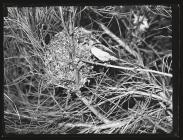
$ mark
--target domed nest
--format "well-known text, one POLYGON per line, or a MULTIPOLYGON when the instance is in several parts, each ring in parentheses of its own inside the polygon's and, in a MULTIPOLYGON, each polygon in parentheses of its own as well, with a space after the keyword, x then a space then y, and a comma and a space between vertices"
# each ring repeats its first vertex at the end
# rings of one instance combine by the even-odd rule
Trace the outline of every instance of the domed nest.
POLYGON ((55 35, 53 39, 51 40, 49 45, 47 46, 46 51, 44 56, 44 60, 47 84, 50 85, 48 84, 59 86, 70 90, 74 90, 83 86, 87 79, 88 75, 89 75, 92 68, 92 66, 89 66, 80 60, 86 60, 91 61, 90 43, 89 43, 91 39, 91 32, 82 28, 75 28, 74 32, 72 35, 68 35, 64 30, 55 35))

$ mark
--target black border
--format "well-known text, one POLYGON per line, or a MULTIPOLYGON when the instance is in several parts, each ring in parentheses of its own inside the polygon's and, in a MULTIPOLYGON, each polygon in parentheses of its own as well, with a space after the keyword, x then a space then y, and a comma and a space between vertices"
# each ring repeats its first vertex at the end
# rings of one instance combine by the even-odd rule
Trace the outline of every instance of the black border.
MULTIPOLYGON (((41 135, 37 135, 29 134, 23 135, 9 134, 5 134, 4 129, 2 129, 4 125, 3 119, 4 115, 3 96, 4 98, 3 91, 3 69, 1 69, 2 71, 0 77, 2 85, 1 91, 0 93, 1 99, 0 103, 1 109, 2 112, 0 113, 1 117, 1 126, 0 130, 1 134, 1 138, 39 138, 76 138, 109 138, 135 139, 137 138, 142 139, 146 139, 150 138, 155 139, 183 139, 181 132, 183 131, 180 126, 183 124, 182 120, 181 120, 183 116, 181 109, 182 109, 182 104, 181 99, 183 99, 182 96, 181 92, 183 87, 182 84, 182 72, 183 72, 181 60, 182 60, 181 54, 182 48, 181 49, 182 41, 182 19, 182 11, 183 3, 181 3, 181 0, 145 0, 147 1, 141 0, 119 0, 121 1, 107 0, 104 1, 100 0, 59 0, 45 1, 39 0, 35 1, 19 0, 15 1, 11 0, 3 0, 1 8, 1 15, 2 13, 1 19, 2 23, 1 24, 1 33, 4 33, 3 32, 3 16, 7 15, 6 7, 16 6, 20 7, 25 6, 25 7, 38 6, 47 6, 70 5, 74 6, 85 5, 137 5, 160 4, 171 5, 173 13, 172 17, 173 35, 173 44, 172 48, 173 54, 173 89, 174 93, 173 100, 173 123, 173 132, 170 134, 143 134, 139 135, 133 134, 115 135, 117 134, 103 135, 94 135, 90 134, 84 135, 80 135, 76 134, 72 135, 47 135, 49 134, 41 135)), ((1 56, 3 59, 3 47, 1 47, 1 56)), ((1 38, 1 42, 3 39, 3 34, 2 34, 1 38)), ((2 66, 3 66, 3 61, 1 62, 2 66)), ((3 43, 0 44, 3 46, 3 43)))
POLYGON ((173 41, 172 50, 173 64, 173 93, 177 93, 175 94, 177 95, 173 96, 173 133, 175 136, 179 136, 180 135, 179 122, 180 120, 179 115, 179 110, 180 98, 177 97, 180 96, 180 90, 179 92, 180 86, 180 69, 176 67, 180 65, 179 61, 176 60, 180 60, 180 49, 179 43, 180 35, 180 26, 179 22, 180 18, 180 14, 177 14, 180 12, 176 5, 173 5, 172 8, 173 12, 172 17, 173 41), (175 47, 178 46, 179 46, 179 47, 175 47))
POLYGON ((32 0, 3 0, 3 5, 8 6, 29 6, 27 7, 36 6, 46 6, 50 5, 53 6, 64 5, 75 6, 88 5, 92 6, 93 5, 140 5, 155 4, 159 4, 159 5, 163 4, 168 5, 173 4, 177 4, 181 3, 181 0, 36 0, 38 1, 32 0))

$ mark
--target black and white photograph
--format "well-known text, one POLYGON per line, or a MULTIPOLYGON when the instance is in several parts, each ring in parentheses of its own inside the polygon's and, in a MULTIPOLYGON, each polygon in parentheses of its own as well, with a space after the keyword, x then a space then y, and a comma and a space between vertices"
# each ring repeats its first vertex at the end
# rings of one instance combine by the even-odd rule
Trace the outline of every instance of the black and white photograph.
POLYGON ((3 17, 3 48, 4 82, 3 87, 4 107, 4 130, 6 134, 14 134, 18 135, 27 134, 132 134, 170 134, 173 130, 173 93, 172 40, 172 7, 165 5, 112 5, 110 6, 43 6, 25 7, 11 6, 7 7, 7 15, 3 17))

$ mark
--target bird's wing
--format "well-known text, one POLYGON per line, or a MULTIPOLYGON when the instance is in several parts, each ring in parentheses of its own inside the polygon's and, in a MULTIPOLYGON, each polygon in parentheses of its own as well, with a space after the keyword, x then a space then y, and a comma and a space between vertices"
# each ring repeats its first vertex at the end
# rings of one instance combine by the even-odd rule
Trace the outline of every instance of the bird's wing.
POLYGON ((104 51, 99 48, 95 47, 92 47, 91 49, 91 53, 101 61, 105 62, 108 61, 113 60, 114 61, 119 60, 117 58, 111 55, 107 52, 104 51))

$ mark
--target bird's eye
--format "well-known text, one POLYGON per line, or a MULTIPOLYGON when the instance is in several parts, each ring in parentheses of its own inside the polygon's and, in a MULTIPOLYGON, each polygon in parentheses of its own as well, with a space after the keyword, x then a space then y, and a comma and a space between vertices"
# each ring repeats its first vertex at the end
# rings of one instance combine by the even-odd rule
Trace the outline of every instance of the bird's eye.
POLYGON ((81 37, 78 39, 78 43, 83 43, 85 39, 83 38, 85 37, 81 37))

